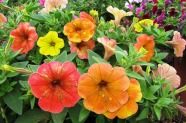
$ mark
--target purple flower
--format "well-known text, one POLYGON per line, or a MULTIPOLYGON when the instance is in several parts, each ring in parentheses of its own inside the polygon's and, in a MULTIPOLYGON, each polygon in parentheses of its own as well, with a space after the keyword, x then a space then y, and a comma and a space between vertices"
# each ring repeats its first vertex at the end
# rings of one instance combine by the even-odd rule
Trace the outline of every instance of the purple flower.
POLYGON ((182 11, 182 14, 180 18, 180 22, 184 20, 186 17, 185 9, 184 8, 180 11, 182 11))
POLYGON ((153 14, 157 14, 158 9, 157 5, 156 5, 152 7, 152 12, 153 14))
POLYGON ((170 0, 166 0, 165 3, 167 5, 171 4, 173 2, 170 0))
POLYGON ((154 23, 156 23, 161 24, 163 21, 165 17, 165 11, 163 9, 161 15, 154 19, 154 23))
POLYGON ((45 0, 41 0, 39 1, 41 6, 44 6, 45 0))
POLYGON ((131 10, 132 12, 133 8, 133 5, 130 3, 126 2, 125 5, 125 7, 131 10))
POLYGON ((4 1, 0 0, 0 4, 1 3, 4 1))

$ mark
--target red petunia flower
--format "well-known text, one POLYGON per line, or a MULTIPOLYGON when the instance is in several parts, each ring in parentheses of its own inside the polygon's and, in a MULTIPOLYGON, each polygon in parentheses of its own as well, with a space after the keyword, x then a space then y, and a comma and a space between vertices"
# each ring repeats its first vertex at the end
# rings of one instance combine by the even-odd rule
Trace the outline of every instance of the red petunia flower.
POLYGON ((13 43, 11 47, 13 51, 17 51, 21 49, 21 50, 19 54, 23 54, 23 53, 27 54, 29 50, 30 51, 34 46, 34 42, 38 39, 38 35, 37 35, 35 27, 30 26, 30 23, 26 22, 23 22, 19 24, 17 28, 11 31, 10 35, 14 37, 14 39, 13 43))
POLYGON ((79 100, 80 98, 77 91, 77 85, 80 75, 75 66, 75 65, 70 62, 66 62, 62 64, 61 62, 52 62, 48 63, 45 63, 41 65, 38 69, 38 71, 32 74, 29 78, 28 82, 30 86, 32 92, 35 97, 39 98, 39 102, 38 103, 41 109, 45 110, 43 111, 48 111, 53 113, 57 113, 61 112, 64 108, 65 107, 71 107, 75 105, 79 100))
POLYGON ((154 54, 154 48, 155 44, 154 40, 154 36, 148 36, 145 34, 143 34, 137 37, 137 42, 134 46, 137 51, 138 51, 142 48, 144 48, 147 52, 144 57, 140 58, 140 60, 144 61, 149 62, 154 54))

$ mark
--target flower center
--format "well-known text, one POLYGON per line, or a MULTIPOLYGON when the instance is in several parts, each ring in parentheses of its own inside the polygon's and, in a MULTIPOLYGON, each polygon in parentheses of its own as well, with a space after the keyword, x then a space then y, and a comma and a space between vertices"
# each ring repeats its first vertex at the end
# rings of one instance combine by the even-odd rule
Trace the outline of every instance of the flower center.
POLYGON ((54 87, 60 84, 60 81, 58 80, 54 80, 51 82, 51 86, 54 87))
POLYGON ((76 45, 79 49, 87 45, 86 44, 85 42, 79 42, 81 43, 77 43, 76 45))
POLYGON ((102 81, 98 84, 100 88, 106 87, 107 86, 107 82, 103 81, 102 81))
POLYGON ((50 42, 51 47, 52 46, 55 46, 55 42, 51 41, 53 42, 50 42))

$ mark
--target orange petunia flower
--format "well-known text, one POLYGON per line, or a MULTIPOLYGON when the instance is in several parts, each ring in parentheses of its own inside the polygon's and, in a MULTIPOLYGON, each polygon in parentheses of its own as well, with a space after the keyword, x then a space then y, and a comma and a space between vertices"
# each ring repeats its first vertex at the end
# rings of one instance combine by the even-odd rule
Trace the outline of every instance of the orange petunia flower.
POLYGON ((84 18, 90 20, 95 26, 95 21, 92 16, 91 16, 85 12, 80 12, 80 18, 84 18))
POLYGON ((17 28, 11 31, 10 35, 14 37, 14 39, 13 43, 11 47, 13 51, 17 51, 21 49, 21 50, 19 54, 23 54, 23 53, 27 54, 29 50, 30 51, 34 46, 34 42, 38 39, 38 35, 37 35, 35 27, 30 26, 30 23, 26 22, 23 22, 19 24, 17 28))
POLYGON ((67 36, 68 40, 72 41, 70 42, 74 42, 78 43, 82 41, 89 41, 92 37, 94 34, 95 29, 94 31, 95 26, 92 22, 87 19, 83 18, 80 18, 76 19, 66 24, 64 27, 63 33, 67 36))
MULTIPOLYGON (((91 65, 88 71, 88 73, 84 73, 84 74, 80 76, 78 84, 78 92, 80 96, 80 97, 84 98, 84 107, 98 114, 102 114, 108 112, 115 112, 119 109, 125 104, 127 104, 128 100, 130 99, 129 96, 132 95, 131 97, 137 99, 133 94, 133 90, 126 91, 129 89, 130 81, 126 74, 125 69, 121 67, 115 67, 113 68, 110 64, 106 63, 96 63, 92 65, 91 65)), ((127 107, 129 108, 128 111, 132 107, 127 107)))
POLYGON ((142 96, 141 90, 139 82, 135 79, 130 79, 130 85, 128 89, 125 91, 128 93, 129 97, 128 102, 121 106, 121 108, 118 108, 120 109, 114 112, 106 112, 104 115, 108 118, 112 119, 116 117, 116 116, 122 119, 124 119, 136 113, 138 109, 138 106, 136 102, 139 102, 141 100, 142 96))
POLYGON ((151 59, 154 54, 154 48, 155 44, 154 40, 154 36, 148 36, 145 34, 143 34, 137 37, 137 42, 134 46, 137 51, 138 51, 142 48, 144 48, 147 52, 144 57, 140 58, 140 60, 145 61, 147 62, 151 60, 151 59))
POLYGON ((39 105, 42 110, 54 113, 60 113, 64 108, 65 107, 71 107, 75 105, 79 100, 80 98, 77 91, 77 83, 80 75, 76 68, 76 66, 70 62, 66 62, 62 64, 61 62, 48 62, 50 63, 45 63, 41 65, 38 69, 38 71, 30 75, 28 82, 32 92, 35 97, 39 98, 39 102, 38 103, 39 105))
POLYGON ((91 39, 87 42, 85 42, 83 41, 79 43, 76 43, 69 41, 70 49, 71 52, 77 52, 78 53, 78 57, 81 59, 88 59, 88 50, 92 50, 95 46, 95 41, 92 39, 91 39))

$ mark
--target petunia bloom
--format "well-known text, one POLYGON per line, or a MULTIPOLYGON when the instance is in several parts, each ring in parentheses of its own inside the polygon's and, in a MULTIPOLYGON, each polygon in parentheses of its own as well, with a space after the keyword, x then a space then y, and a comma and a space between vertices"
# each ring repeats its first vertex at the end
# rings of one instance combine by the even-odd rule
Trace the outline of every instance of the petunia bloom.
POLYGON ((66 8, 67 3, 68 5, 68 0, 45 0, 44 3, 44 8, 39 12, 44 13, 49 13, 49 12, 54 10, 55 12, 56 8, 61 9, 66 8))
POLYGON ((160 75, 162 79, 168 80, 169 81, 168 84, 169 86, 170 84, 171 88, 178 88, 180 86, 180 82, 181 80, 179 76, 178 77, 177 72, 174 67, 171 66, 165 63, 163 64, 158 64, 158 69, 153 71, 154 75, 156 76, 160 75))
POLYGON ((79 58, 82 59, 88 59, 88 50, 92 50, 95 46, 95 41, 92 39, 88 40, 90 41, 85 42, 83 41, 79 43, 76 43, 69 41, 70 49, 71 52, 77 52, 79 58))
POLYGON ((42 110, 47 111, 53 113, 60 113, 64 108, 65 107, 71 107, 75 105, 79 100, 80 98, 77 91, 77 83, 80 76, 79 72, 77 70, 75 65, 70 62, 66 62, 62 64, 61 62, 48 62, 50 63, 45 63, 41 65, 35 73, 31 74, 28 80, 29 85, 34 96, 39 99, 38 105, 42 110))
POLYGON ((0 24, 2 24, 7 22, 7 18, 1 13, 0 14, 0 24))
POLYGON ((121 25, 120 24, 121 19, 126 16, 130 16, 134 13, 130 12, 126 12, 123 10, 119 10, 119 9, 115 7, 113 8, 112 6, 108 6, 110 7, 107 7, 107 11, 112 14, 114 15, 116 27, 117 26, 121 25))
MULTIPOLYGON (((136 88, 132 88, 128 87, 133 85, 130 81, 126 74, 125 69, 121 67, 115 67, 113 68, 110 64, 106 63, 96 63, 92 65, 91 65, 89 69, 88 68, 88 73, 84 73, 84 74, 80 76, 78 84, 78 92, 81 97, 84 98, 83 105, 84 103, 85 108, 94 112, 98 114, 104 114, 108 112, 109 112, 113 113, 117 111, 125 105, 125 109, 127 109, 123 112, 129 112, 132 110, 137 110, 136 105, 138 104, 130 104, 129 100, 135 101, 141 99, 141 96, 140 98, 136 92, 135 94, 136 88), (135 95, 136 96, 138 97, 136 99, 135 95)), ((119 115, 121 114, 122 115, 122 113, 118 113, 119 115)), ((121 116, 121 117, 125 117, 126 116, 121 116)))
POLYGON ((41 6, 44 6, 45 0, 40 0, 39 2, 41 6))
POLYGON ((115 50, 114 52, 115 49, 114 49, 116 45, 116 41, 114 39, 110 39, 110 41, 108 37, 105 36, 97 39, 99 43, 102 43, 104 47, 105 50, 104 59, 107 60, 113 55, 115 54, 115 50))
POLYGON ((178 57, 182 57, 183 56, 183 52, 185 49, 186 44, 186 40, 183 39, 180 33, 181 32, 175 31, 174 30, 174 35, 172 41, 168 41, 165 43, 172 45, 174 49, 174 54, 178 57))
POLYGON ((19 24, 18 27, 10 32, 10 35, 14 37, 14 39, 13 43, 11 47, 13 51, 17 51, 20 50, 19 54, 23 54, 23 53, 27 54, 29 50, 30 51, 34 46, 34 42, 38 39, 38 35, 37 35, 35 27, 33 27, 29 24, 31 23, 25 22, 23 22, 19 24))
MULTIPOLYGON (((142 32, 143 31, 143 27, 140 25, 147 26, 153 26, 153 20, 148 19, 144 19, 138 22, 139 23, 134 24, 135 31, 138 32, 142 32)), ((156 28, 156 25, 155 26, 156 28)))
POLYGON ((69 41, 78 43, 82 41, 86 41, 85 42, 90 40, 94 34, 95 28, 94 30, 95 26, 90 20, 83 18, 79 18, 77 19, 76 19, 66 24, 64 27, 63 33, 66 35, 69 41))
POLYGON ((80 12, 80 18, 84 18, 89 20, 90 21, 95 25, 95 21, 93 17, 92 17, 88 14, 85 12, 80 12))
POLYGON ((0 3, 2 3, 2 0, 0 0, 0 3))
POLYGON ((147 52, 144 57, 140 58, 140 60, 145 61, 147 62, 151 60, 151 59, 154 54, 154 48, 155 44, 154 40, 154 36, 148 36, 145 34, 143 34, 137 37, 137 42, 134 46, 137 51, 138 51, 142 48, 144 48, 147 52))
POLYGON ((56 56, 57 55, 60 53, 60 49, 64 47, 64 40, 58 37, 58 33, 54 31, 50 31, 45 35, 47 36, 42 37, 41 36, 37 42, 37 44, 40 48, 40 50, 39 50, 41 54, 46 55, 56 56))
POLYGON ((185 118, 186 116, 186 107, 184 107, 180 105, 176 104, 175 107, 182 113, 185 118))
POLYGON ((84 73, 84 74, 80 76, 78 84, 78 92, 80 96, 80 97, 84 98, 84 107, 98 114, 106 113, 104 112, 108 111, 112 112, 116 111, 124 104, 128 101, 128 94, 126 91, 128 88, 130 84, 129 78, 128 78, 124 69, 125 68, 120 67, 116 67, 112 68, 111 64, 105 63, 97 63, 92 65, 91 65, 89 69, 88 68, 88 73, 84 73))
POLYGON ((138 102, 142 99, 142 95, 140 86, 139 82, 135 79, 131 78, 133 79, 130 79, 130 85, 128 89, 127 90, 128 96, 129 94, 129 98, 127 102, 128 103, 126 103, 119 108, 120 109, 114 112, 106 112, 104 115, 108 118, 112 119, 116 117, 116 116, 120 118, 120 119, 124 119, 134 114, 138 111, 138 106, 136 102, 138 102))

